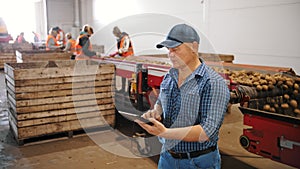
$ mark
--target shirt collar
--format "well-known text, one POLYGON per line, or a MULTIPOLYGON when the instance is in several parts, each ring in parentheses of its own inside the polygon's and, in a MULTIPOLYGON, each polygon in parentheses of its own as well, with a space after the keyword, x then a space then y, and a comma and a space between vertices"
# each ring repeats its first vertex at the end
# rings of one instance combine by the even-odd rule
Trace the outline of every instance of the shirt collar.
MULTIPOLYGON (((195 71, 193 72, 192 73, 190 77, 195 78, 193 77, 198 76, 203 77, 205 73, 207 65, 205 64, 204 60, 200 58, 201 64, 197 67, 195 71)), ((177 80, 178 78, 178 69, 172 68, 171 68, 169 72, 170 76, 177 80)))

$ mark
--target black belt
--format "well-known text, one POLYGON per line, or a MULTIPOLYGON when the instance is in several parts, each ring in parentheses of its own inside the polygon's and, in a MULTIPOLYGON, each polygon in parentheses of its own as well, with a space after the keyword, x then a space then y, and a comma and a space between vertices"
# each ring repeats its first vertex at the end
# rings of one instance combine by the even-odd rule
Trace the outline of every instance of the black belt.
POLYGON ((168 151, 173 158, 180 159, 188 159, 190 156, 190 158, 194 158, 199 156, 202 155, 212 152, 216 150, 216 146, 211 146, 213 147, 210 147, 204 150, 190 152, 188 153, 177 153, 171 150, 168 150, 168 151), (189 153, 189 156, 188 155, 189 153))

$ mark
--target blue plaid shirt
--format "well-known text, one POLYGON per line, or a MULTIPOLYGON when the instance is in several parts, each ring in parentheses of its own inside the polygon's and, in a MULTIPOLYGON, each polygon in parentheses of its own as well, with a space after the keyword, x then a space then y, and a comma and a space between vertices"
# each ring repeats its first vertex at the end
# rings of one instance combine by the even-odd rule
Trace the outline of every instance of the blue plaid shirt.
POLYGON ((228 88, 224 79, 217 73, 209 67, 202 61, 202 64, 189 76, 187 78, 182 85, 178 89, 178 70, 173 68, 165 75, 160 87, 160 93, 157 102, 163 108, 163 124, 168 128, 175 128, 191 126, 200 124, 209 138, 209 141, 201 142, 187 142, 179 140, 171 140, 162 138, 160 139, 163 145, 163 150, 169 150, 171 149, 176 152, 189 152, 203 150, 213 146, 217 145, 219 130, 223 121, 229 100, 230 96, 228 88))

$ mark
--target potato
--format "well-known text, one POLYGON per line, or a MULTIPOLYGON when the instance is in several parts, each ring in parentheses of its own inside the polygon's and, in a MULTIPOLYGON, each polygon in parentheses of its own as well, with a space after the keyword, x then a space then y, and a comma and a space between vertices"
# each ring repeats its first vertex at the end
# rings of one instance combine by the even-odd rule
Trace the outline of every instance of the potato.
POLYGON ((283 86, 282 86, 284 90, 287 90, 288 88, 288 86, 284 84, 283 86))
POLYGON ((269 106, 271 105, 267 104, 263 106, 263 110, 269 111, 271 107, 269 106))
POLYGON ((294 109, 294 113, 298 114, 299 116, 300 112, 300 109, 294 109))
POLYGON ((252 80, 254 82, 258 82, 259 80, 259 78, 257 77, 253 77, 252 80))
POLYGON ((258 82, 262 85, 265 85, 269 83, 267 82, 269 81, 262 79, 258 82))
POLYGON ((274 103, 276 102, 275 99, 271 99, 270 102, 271 103, 275 104, 274 103))
POLYGON ((286 103, 282 103, 284 104, 281 104, 281 107, 284 109, 288 109, 289 107, 290 106, 286 103))
POLYGON ((279 106, 278 104, 274 104, 274 106, 276 109, 280 107, 279 106))
POLYGON ((262 85, 262 89, 265 91, 267 91, 269 89, 267 85, 262 85))
POLYGON ((269 84, 268 87, 269 91, 270 90, 274 89, 274 85, 273 84, 269 84))
POLYGON ((275 113, 276 111, 277 110, 273 107, 271 107, 270 109, 270 113, 271 112, 275 113))
POLYGON ((288 94, 284 94, 284 98, 288 100, 290 97, 288 94))
POLYGON ((286 80, 286 85, 291 88, 294 86, 293 82, 289 80, 287 82, 286 80))
POLYGON ((297 90, 299 89, 299 86, 296 82, 294 85, 294 89, 297 90))
POLYGON ((283 83, 283 81, 278 81, 277 84, 278 87, 282 85, 283 83))
POLYGON ((293 93, 296 97, 297 96, 299 92, 298 90, 294 90, 293 93))
POLYGON ((298 105, 297 101, 293 99, 293 100, 290 101, 290 105, 294 108, 297 108, 298 106, 298 105))
POLYGON ((261 85, 257 85, 256 88, 257 91, 261 91, 262 90, 262 86, 261 85))
POLYGON ((258 86, 259 84, 260 83, 256 81, 253 83, 254 86, 258 86))

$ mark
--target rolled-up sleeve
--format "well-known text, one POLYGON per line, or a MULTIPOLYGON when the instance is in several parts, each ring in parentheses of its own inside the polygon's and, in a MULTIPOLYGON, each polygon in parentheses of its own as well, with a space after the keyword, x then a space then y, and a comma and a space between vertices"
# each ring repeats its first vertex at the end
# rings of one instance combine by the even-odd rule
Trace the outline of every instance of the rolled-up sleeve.
POLYGON ((202 117, 200 124, 208 137, 211 138, 215 136, 218 132, 223 120, 227 107, 229 101, 229 97, 230 97, 228 88, 224 83, 222 80, 213 80, 208 83, 203 91, 204 91, 202 97, 202 103, 200 106, 200 111, 204 114, 202 117))

